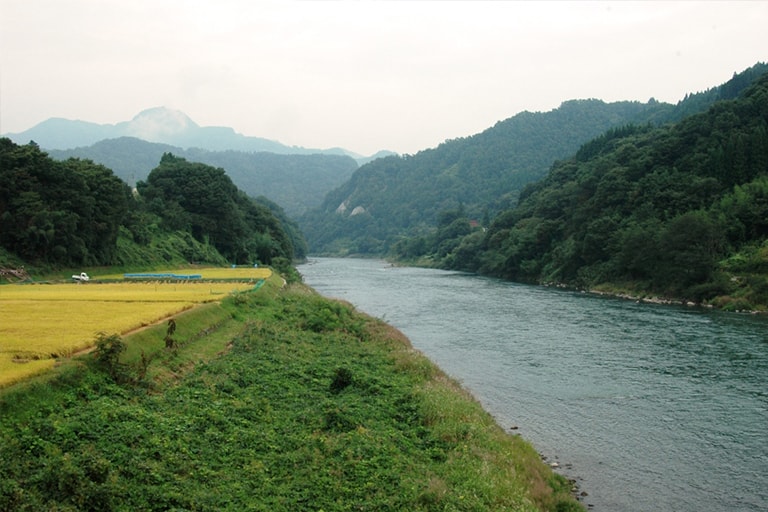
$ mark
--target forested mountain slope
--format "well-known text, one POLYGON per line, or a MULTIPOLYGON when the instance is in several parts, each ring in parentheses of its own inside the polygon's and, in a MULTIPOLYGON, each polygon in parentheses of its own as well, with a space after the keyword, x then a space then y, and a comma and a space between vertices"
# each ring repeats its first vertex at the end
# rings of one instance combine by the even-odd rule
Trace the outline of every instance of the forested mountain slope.
POLYGON ((454 219, 455 227, 463 224, 464 232, 442 253, 433 250, 430 256, 441 266, 469 270, 510 279, 533 282, 555 282, 589 288, 608 284, 637 292, 661 294, 741 309, 768 305, 768 83, 768 74, 763 75, 736 99, 719 101, 704 113, 692 115, 675 124, 662 127, 628 127, 613 130, 584 145, 572 158, 555 164, 545 179, 524 189, 519 205, 498 215, 486 233, 470 230, 468 218, 454 219))
POLYGON ((148 142, 134 137, 122 137, 100 141, 90 146, 66 150, 49 150, 50 157, 60 160, 71 158, 89 159, 108 167, 127 183, 133 187, 137 181, 145 180, 165 152, 190 160, 225 169, 236 186, 252 197, 265 196, 279 205, 290 215, 295 217, 320 205, 326 193, 345 182, 359 166, 350 156, 322 154, 279 154, 267 152, 225 151, 211 151, 197 148, 185 149, 165 144, 148 142))
POLYGON ((432 233, 456 212, 480 222, 517 203, 518 192, 526 185, 545 176, 554 161, 572 156, 582 144, 612 128, 631 124, 655 126, 678 120, 688 112, 704 110, 715 101, 733 96, 743 89, 765 65, 759 64, 734 77, 724 85, 689 96, 676 106, 651 100, 647 103, 631 102, 604 103, 598 100, 574 100, 563 103, 558 109, 543 113, 523 112, 473 136, 447 141, 436 148, 409 155, 379 159, 359 168, 347 183, 328 193, 321 207, 304 215, 298 222, 307 237, 311 252, 342 254, 356 253, 382 254, 391 250, 395 242, 405 237, 418 237, 432 233))
MULTIPOLYGON (((20 146, 3 137, 0 145, 0 257, 40 267, 127 265, 136 267, 199 261, 250 264, 256 261, 268 264, 304 256, 306 247, 297 228, 273 202, 249 197, 235 186, 224 170, 165 154, 135 193, 109 169, 90 160, 70 159, 63 161, 53 160, 34 144, 20 146)), ((0 267, 8 263, 0 260, 0 267)))
POLYGON ((347 183, 329 193, 320 208, 305 215, 299 222, 313 252, 335 251, 365 253, 384 252, 397 236, 417 232, 420 227, 435 225, 441 212, 463 206, 469 214, 479 218, 487 212, 494 212, 515 203, 517 193, 524 185, 541 178, 554 160, 569 156, 584 142, 610 128, 638 119, 645 121, 660 111, 671 106, 653 102, 645 104, 630 102, 607 104, 596 99, 564 102, 558 109, 544 113, 523 112, 471 137, 450 140, 433 149, 424 150, 414 155, 394 156, 374 161, 358 169, 347 183))

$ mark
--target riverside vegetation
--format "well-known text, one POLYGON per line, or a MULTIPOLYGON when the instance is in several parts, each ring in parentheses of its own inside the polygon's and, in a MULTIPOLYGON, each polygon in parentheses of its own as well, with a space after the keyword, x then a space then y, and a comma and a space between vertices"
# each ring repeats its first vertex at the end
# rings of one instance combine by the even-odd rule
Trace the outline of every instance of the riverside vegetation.
POLYGON ((323 298, 297 281, 287 285, 276 273, 257 291, 237 293, 220 302, 205 304, 177 316, 173 349, 163 341, 172 334, 164 322, 121 339, 118 335, 99 334, 96 352, 63 361, 54 371, 0 391, 0 510, 293 510, 578 510, 582 508, 570 494, 572 484, 550 470, 526 441, 505 433, 472 397, 416 350, 393 327, 358 312, 348 304, 323 298))

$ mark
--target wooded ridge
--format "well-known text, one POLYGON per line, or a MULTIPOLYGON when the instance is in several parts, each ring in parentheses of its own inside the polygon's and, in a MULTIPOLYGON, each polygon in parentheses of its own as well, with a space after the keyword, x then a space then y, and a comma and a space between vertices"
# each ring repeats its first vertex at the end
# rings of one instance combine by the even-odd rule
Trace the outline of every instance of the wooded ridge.
POLYGON ((281 154, 270 152, 250 152, 234 150, 213 151, 199 148, 184 149, 166 144, 149 142, 133 137, 102 140, 90 146, 64 150, 46 150, 51 157, 57 160, 76 158, 94 161, 107 167, 129 185, 134 186, 139 181, 144 181, 165 152, 193 161, 224 169, 235 185, 249 196, 254 197, 264 196, 281 206, 289 216, 295 218, 312 208, 319 206, 326 194, 346 181, 359 166, 352 157, 344 155, 318 154, 281 154))
POLYGON ((133 191, 109 169, 90 160, 70 159, 62 162, 53 160, 33 143, 20 146, 7 139, 0 139, 0 245, 4 266, 23 264, 45 268, 114 265, 142 268, 165 264, 187 264, 191 262, 246 264, 256 263, 290 265, 294 258, 302 258, 306 252, 306 245, 297 228, 277 205, 265 198, 250 198, 236 187, 223 169, 186 161, 169 153, 163 155, 157 167, 133 191))
POLYGON ((763 75, 734 99, 719 100, 705 111, 664 126, 629 125, 611 130, 583 145, 574 156, 554 164, 545 178, 522 189, 519 204, 498 214, 486 229, 474 228, 466 211, 459 209, 444 213, 434 233, 402 240, 393 245, 394 256, 446 268, 466 270, 520 281, 563 284, 580 288, 628 291, 636 295, 650 294, 675 297, 737 310, 767 308, 768 297, 768 74, 763 75))
MULTIPOLYGON (((767 259, 768 176, 767 65, 759 63, 714 89, 688 96, 678 104, 570 100, 549 113, 521 113, 471 137, 452 140, 413 155, 383 157, 358 168, 347 182, 328 193, 319 208, 307 211, 294 223, 272 197, 251 198, 234 184, 230 171, 165 152, 158 165, 132 190, 108 168, 86 159, 53 160, 34 143, 21 146, 0 138, 0 254, 5 261, 53 267, 92 265, 155 266, 158 262, 279 263, 287 270, 293 258, 302 259, 310 250, 316 254, 388 256, 405 262, 471 271, 514 280, 672 297, 734 309, 760 309, 768 305, 767 259)), ((222 161, 235 162, 240 157, 232 152, 222 161)))
POLYGON ((575 100, 564 102, 558 109, 543 113, 523 112, 473 136, 449 140, 435 148, 422 151, 414 155, 393 156, 376 160, 358 169, 347 183, 328 193, 322 205, 302 216, 298 222, 306 236, 312 253, 340 255, 353 254, 389 254, 399 240, 420 237, 433 234, 445 220, 459 210, 470 219, 487 227, 492 218, 517 204, 520 192, 526 185, 545 178, 554 162, 572 157, 585 143, 609 130, 626 126, 661 126, 676 122, 693 113, 702 112, 718 101, 734 98, 768 68, 766 64, 758 64, 738 74, 724 84, 703 92, 688 95, 677 106, 650 100, 646 103, 632 102, 605 103, 598 100, 575 100))

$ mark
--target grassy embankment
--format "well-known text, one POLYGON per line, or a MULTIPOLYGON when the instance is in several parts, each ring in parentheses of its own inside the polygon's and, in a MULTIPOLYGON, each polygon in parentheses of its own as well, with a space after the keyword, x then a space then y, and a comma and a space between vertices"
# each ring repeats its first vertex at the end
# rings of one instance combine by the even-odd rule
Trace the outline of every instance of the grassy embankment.
POLYGON ((0 391, 0 510, 291 510, 516 510, 580 510, 580 506, 570 495, 570 484, 542 463, 534 449, 521 438, 505 434, 477 402, 410 345, 401 334, 384 323, 355 312, 351 306, 323 298, 300 284, 284 287, 276 274, 259 291, 237 294, 221 303, 207 304, 177 316, 176 349, 165 349, 166 324, 155 325, 127 337, 118 363, 109 369, 91 354, 65 361, 54 371, 0 391))

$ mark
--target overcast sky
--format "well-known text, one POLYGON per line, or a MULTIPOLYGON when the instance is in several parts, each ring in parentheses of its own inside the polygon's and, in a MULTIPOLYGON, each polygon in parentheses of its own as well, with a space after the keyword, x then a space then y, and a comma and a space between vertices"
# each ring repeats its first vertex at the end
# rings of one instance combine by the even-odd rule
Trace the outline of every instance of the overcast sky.
POLYGON ((702 91, 728 80, 733 74, 768 58, 768 1, 525 2, 521 1, 384 1, 131 0, 0 0, 0 133, 21 132, 52 116, 111 124, 129 120, 146 108, 164 106, 183 111, 201 126, 229 126, 243 134, 277 140, 285 144, 316 148, 341 147, 367 156, 382 148, 406 154, 435 146, 445 140, 475 134, 521 111, 549 111, 567 99, 598 98, 606 101, 655 99, 675 103, 689 92, 702 91))

